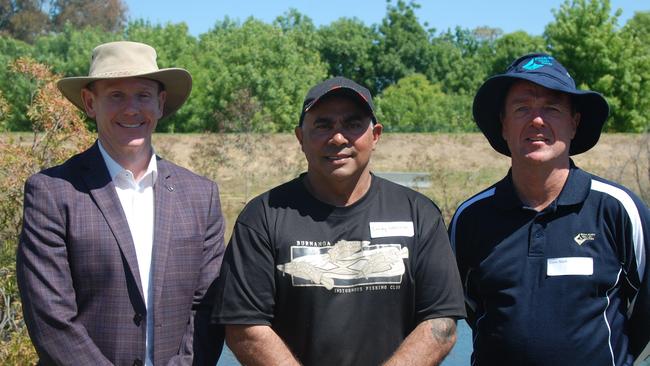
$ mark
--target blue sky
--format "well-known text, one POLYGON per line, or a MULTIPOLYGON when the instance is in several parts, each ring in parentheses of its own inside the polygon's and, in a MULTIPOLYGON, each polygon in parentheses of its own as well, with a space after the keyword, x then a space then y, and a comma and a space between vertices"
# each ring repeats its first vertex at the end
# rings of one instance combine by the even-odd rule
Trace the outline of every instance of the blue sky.
MULTIPOLYGON (((380 0, 179 0, 125 0, 129 9, 129 19, 145 19, 155 23, 177 23, 184 22, 189 25, 190 33, 196 36, 209 30, 217 20, 222 20, 225 16, 242 21, 251 16, 269 23, 292 7, 311 18, 317 26, 326 25, 342 17, 357 17, 367 25, 379 24, 386 13, 386 0, 380 0)), ((553 20, 551 9, 558 9, 564 0, 443 0, 433 1, 419 0, 421 7, 415 12, 421 23, 427 22, 428 26, 440 31, 459 26, 470 29, 485 25, 502 29, 506 33, 522 30, 538 36, 543 32, 545 25, 553 20)), ((610 0, 613 9, 622 8, 623 13, 619 20, 619 25, 623 25, 636 11, 650 11, 650 2, 635 0, 610 0)))

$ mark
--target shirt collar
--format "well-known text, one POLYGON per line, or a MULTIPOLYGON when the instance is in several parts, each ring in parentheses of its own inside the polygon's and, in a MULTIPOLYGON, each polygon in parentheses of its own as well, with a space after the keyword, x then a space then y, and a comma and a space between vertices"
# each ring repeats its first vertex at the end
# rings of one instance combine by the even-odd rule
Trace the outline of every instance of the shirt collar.
MULTIPOLYGON (((124 168, 112 158, 104 148, 101 143, 101 141, 97 140, 99 149, 105 163, 109 172, 109 174, 112 180, 115 181, 116 176, 121 172, 128 170, 124 168)), ((142 177, 143 178, 152 173, 152 185, 156 182, 158 174, 157 164, 155 152, 154 148, 152 146, 152 155, 145 173, 142 177)))
MULTIPOLYGON (((582 203, 587 197, 590 191, 591 179, 590 175, 576 166, 572 159, 570 162, 570 169, 568 178, 557 199, 550 206, 568 206, 582 203)), ((525 207, 517 195, 512 178, 512 172, 510 169, 506 177, 505 177, 495 185, 495 196, 500 207, 504 209, 511 209, 525 207)))

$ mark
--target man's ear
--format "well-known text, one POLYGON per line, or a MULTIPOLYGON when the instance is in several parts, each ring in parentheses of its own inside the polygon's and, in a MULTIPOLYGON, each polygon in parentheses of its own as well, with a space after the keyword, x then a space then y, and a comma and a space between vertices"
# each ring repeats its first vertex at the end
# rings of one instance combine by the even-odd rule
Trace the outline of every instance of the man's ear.
POLYGON ((577 112, 573 115, 572 119, 573 127, 573 132, 572 139, 574 138, 578 127, 581 121, 581 114, 578 112, 577 112))
POLYGON ((81 91, 81 97, 85 111, 88 116, 89 117, 93 119, 96 117, 96 113, 95 106, 94 102, 95 96, 93 92, 87 88, 83 88, 81 91))
POLYGON ((294 128, 294 133, 297 139, 301 146, 302 146, 303 139, 303 135, 302 126, 298 126, 294 128))
POLYGON ((383 125, 377 122, 372 126, 373 142, 373 150, 374 150, 380 138, 381 134, 383 130, 383 125))
POLYGON ((159 109, 159 113, 158 118, 160 119, 162 116, 164 112, 164 107, 166 100, 166 98, 167 94, 165 90, 161 90, 158 95, 159 109))

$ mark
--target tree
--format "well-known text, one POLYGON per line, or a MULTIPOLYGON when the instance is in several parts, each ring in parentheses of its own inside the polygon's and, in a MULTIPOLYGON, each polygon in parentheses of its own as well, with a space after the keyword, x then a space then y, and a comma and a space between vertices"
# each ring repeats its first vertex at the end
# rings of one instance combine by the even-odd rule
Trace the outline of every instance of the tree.
MULTIPOLYGON (((473 94, 487 75, 491 59, 482 49, 491 48, 489 44, 490 38, 481 41, 476 37, 474 32, 457 26, 454 31, 448 30, 432 40, 430 61, 426 70, 426 74, 431 81, 440 84, 444 93, 473 94)), ((485 28, 480 31, 485 32, 485 28)))
POLYGON ((67 22, 78 28, 93 27, 97 27, 108 32, 118 32, 123 30, 126 23, 126 19, 127 7, 123 0, 51 0, 50 13, 54 30, 62 30, 67 22))
POLYGON ((373 40, 377 37, 371 28, 366 26, 358 19, 341 18, 326 26, 319 28, 318 35, 320 39, 319 44, 319 50, 321 58, 328 66, 328 74, 331 76, 345 76, 358 82, 365 85, 373 85, 373 73, 375 57, 373 53, 373 40))
POLYGON ((629 33, 630 36, 638 38, 645 47, 650 47, 650 11, 643 12, 635 12, 634 16, 627 22, 623 29, 624 32, 629 33))
POLYGON ((301 13, 293 7, 291 9, 275 19, 272 25, 281 29, 284 34, 294 38, 299 47, 309 49, 318 49, 318 40, 316 32, 316 28, 311 18, 301 13))
POLYGON ((260 105, 253 119, 254 131, 263 132, 290 131, 297 122, 302 100, 308 88, 325 77, 326 69, 316 50, 301 48, 294 37, 285 33, 278 27, 250 18, 240 26, 229 24, 217 24, 215 29, 201 36, 197 56, 199 71, 195 76, 195 88, 198 92, 188 101, 193 114, 188 128, 199 129, 218 130, 219 122, 214 118, 228 109, 228 104, 235 102, 244 90, 260 105))
POLYGON ((510 64, 518 58, 526 54, 544 52, 546 47, 544 39, 539 36, 533 36, 523 31, 519 31, 507 34, 495 40, 493 44, 491 57, 492 61, 488 71, 488 75, 493 75, 503 73, 510 64))
POLYGON ((420 7, 416 2, 412 1, 408 3, 402 0, 398 0, 396 5, 391 5, 390 0, 388 0, 387 13, 378 28, 378 38, 372 52, 375 63, 375 80, 371 88, 375 93, 379 93, 386 87, 397 82, 401 78, 415 72, 424 73, 430 61, 430 55, 429 34, 418 21, 414 10, 420 7))
POLYGON ((605 127, 611 131, 644 131, 648 124, 646 117, 650 110, 650 60, 641 39, 628 32, 619 30, 617 20, 621 13, 620 9, 610 16, 611 7, 609 0, 566 0, 558 10, 554 10, 555 21, 546 26, 544 35, 551 51, 567 68, 581 88, 586 88, 598 91, 605 95, 611 107, 610 121, 605 127))
POLYGON ((22 41, 9 37, 0 37, 0 65, 5 66, 0 68, 0 89, 7 104, 7 109, 0 127, 0 130, 17 131, 25 131, 29 130, 31 126, 27 114, 27 106, 31 103, 32 91, 34 88, 34 82, 23 74, 12 72, 9 67, 16 59, 31 55, 33 51, 32 46, 22 41))
POLYGON ((378 118, 387 132, 459 132, 474 131, 475 128, 470 115, 472 98, 468 96, 454 95, 448 95, 443 92, 439 84, 432 84, 424 75, 415 73, 401 79, 394 85, 387 87, 377 99, 378 113, 378 118))
POLYGON ((45 34, 49 29, 49 19, 47 14, 44 10, 46 0, 0 0, 0 33, 6 33, 17 39, 31 43, 39 36, 45 34))

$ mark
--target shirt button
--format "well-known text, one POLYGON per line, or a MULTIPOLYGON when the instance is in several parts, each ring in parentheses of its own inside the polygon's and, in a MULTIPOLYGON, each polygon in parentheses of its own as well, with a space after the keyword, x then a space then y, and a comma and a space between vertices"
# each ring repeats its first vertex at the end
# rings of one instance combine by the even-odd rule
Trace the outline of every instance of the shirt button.
POLYGON ((140 326, 141 322, 143 318, 142 314, 138 313, 136 313, 133 318, 133 320, 136 326, 140 326))
POLYGON ((143 366, 143 363, 141 359, 137 358, 133 361, 133 366, 143 366))

